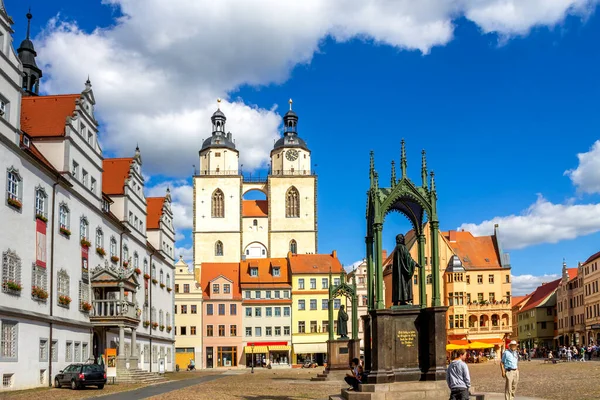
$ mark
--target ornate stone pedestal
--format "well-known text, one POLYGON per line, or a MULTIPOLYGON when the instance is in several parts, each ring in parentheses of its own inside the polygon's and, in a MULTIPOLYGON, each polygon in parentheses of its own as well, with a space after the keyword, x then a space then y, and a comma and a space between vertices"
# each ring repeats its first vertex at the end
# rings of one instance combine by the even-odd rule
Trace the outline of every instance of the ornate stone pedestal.
POLYGON ((327 340, 327 347, 328 353, 327 368, 329 370, 345 370, 349 369, 350 361, 354 358, 360 358, 360 339, 338 339, 336 340, 327 340))

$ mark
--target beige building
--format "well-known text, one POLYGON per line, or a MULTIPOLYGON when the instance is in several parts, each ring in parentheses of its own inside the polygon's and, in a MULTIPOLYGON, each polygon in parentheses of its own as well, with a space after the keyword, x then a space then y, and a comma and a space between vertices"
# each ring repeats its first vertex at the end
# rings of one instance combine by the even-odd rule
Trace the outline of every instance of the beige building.
POLYGON ((581 345, 586 343, 585 338, 585 322, 584 291, 583 282, 584 280, 583 267, 580 263, 577 268, 568 268, 563 261, 562 276, 556 292, 557 332, 558 345, 581 345))
MULTIPOLYGON (((365 260, 360 264, 345 277, 348 284, 352 285, 354 278, 356 281, 358 307, 357 311, 358 317, 358 336, 360 339, 360 346, 362 350, 364 347, 364 330, 362 318, 363 315, 367 315, 368 311, 367 282, 367 265, 365 260)), ((347 312, 350 317, 352 314, 352 303, 349 298, 346 302, 347 308, 347 312)), ((348 326, 349 330, 349 337, 352 337, 352 327, 350 322, 348 326)), ((387 252, 383 251, 382 259, 387 259, 387 252)))
POLYGON ((182 369, 186 368, 192 358, 196 361, 196 368, 202 368, 203 364, 202 347, 202 289, 194 272, 189 270, 187 265, 180 256, 180 260, 175 265, 175 362, 182 369))
POLYGON ((194 177, 194 268, 206 262, 239 262, 243 258, 285 258, 289 251, 295 254, 316 253, 317 222, 316 217, 316 177, 311 170, 311 153, 306 144, 297 134, 298 115, 292 110, 290 101, 290 110, 284 116, 284 136, 276 142, 271 153, 271 168, 267 178, 243 177, 239 163, 239 152, 236 147, 231 133, 225 130, 226 117, 219 108, 212 116, 212 135, 204 141, 200 153, 200 169, 194 177), (255 193, 264 199, 245 199, 245 197, 257 197, 255 193))
POLYGON ((585 344, 596 344, 600 343, 600 292, 599 288, 600 274, 599 263, 600 265, 600 251, 587 259, 583 264, 581 270, 584 276, 583 286, 584 298, 585 325, 586 339, 585 344))

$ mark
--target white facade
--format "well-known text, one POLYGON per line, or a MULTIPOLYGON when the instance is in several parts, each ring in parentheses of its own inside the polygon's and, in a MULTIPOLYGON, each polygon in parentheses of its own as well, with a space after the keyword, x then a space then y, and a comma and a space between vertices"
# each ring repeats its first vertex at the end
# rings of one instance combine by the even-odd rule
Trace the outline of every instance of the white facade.
POLYGON ((102 153, 98 143, 98 127, 93 113, 95 101, 89 81, 81 95, 74 96, 74 112, 65 120, 64 135, 49 138, 41 137, 36 133, 20 132, 21 101, 44 102, 55 96, 21 98, 21 65, 12 48, 11 20, 0 7, 0 147, 0 186, 4 191, 4 201, 0 203, 0 222, 4 228, 0 233, 1 274, 0 279, 0 392, 50 385, 57 372, 73 362, 91 362, 95 355, 110 347, 119 347, 120 355, 128 359, 138 357, 140 368, 158 372, 158 359, 164 358, 167 372, 174 369, 173 293, 174 277, 173 257, 174 239, 173 220, 168 192, 164 199, 157 227, 146 230, 148 218, 141 174, 141 158, 135 156, 128 184, 138 186, 113 199, 102 192, 102 153), (140 285, 125 296, 130 306, 130 324, 137 332, 136 351, 131 351, 132 334, 129 328, 121 341, 118 324, 100 322, 98 290, 92 278, 93 273, 119 269, 140 285), (125 216, 132 209, 138 218, 137 228, 131 225, 125 216), (157 283, 144 282, 143 273, 151 274, 154 269, 157 283), (90 243, 85 261, 86 242, 90 243), (145 316, 151 322, 144 327, 145 316), (132 271, 140 268, 140 276, 132 271))

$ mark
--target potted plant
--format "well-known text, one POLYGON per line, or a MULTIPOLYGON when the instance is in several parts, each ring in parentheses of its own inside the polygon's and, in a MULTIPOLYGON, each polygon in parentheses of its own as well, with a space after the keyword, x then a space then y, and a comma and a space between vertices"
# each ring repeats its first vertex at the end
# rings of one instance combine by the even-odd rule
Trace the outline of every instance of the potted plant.
POLYGON ((81 310, 85 312, 88 312, 92 309, 92 305, 90 303, 86 301, 82 301, 81 304, 81 310))
POLYGON ((167 328, 166 326, 167 332, 171 332, 172 328, 171 326, 167 326, 167 328))
POLYGON ((47 216, 46 218, 43 214, 37 213, 36 215, 36 219, 38 219, 46 223, 48 222, 47 216))
POLYGON ((155 329, 157 329, 159 324, 157 322, 153 322, 152 325, 153 329, 157 330, 155 329))
POLYGON ((165 288, 165 284, 164 283, 160 283, 160 286, 163 290, 165 288))
POLYGON ((119 261, 119 257, 115 256, 111 256, 110 258, 113 263, 117 263, 119 261))
POLYGON ((171 287, 168 287, 167 290, 169 293, 173 290, 172 289, 171 287))
POLYGON ((82 238, 80 241, 81 246, 84 247, 88 248, 92 245, 91 244, 86 238, 82 238))
POLYGON ((144 275, 144 279, 149 280, 150 279, 150 275, 146 273, 144 275))
POLYGON ((140 275, 141 274, 141 270, 139 268, 135 268, 134 271, 137 275, 140 275))
POLYGON ((162 331, 164 331, 165 327, 165 325, 160 325, 159 329, 162 331))
POLYGON ((58 297, 58 301, 59 305, 65 306, 69 306, 70 302, 72 301, 70 297, 65 295, 61 295, 58 297))
POLYGON ((125 260, 122 264, 124 268, 127 268, 129 264, 130 263, 126 261, 125 260))
POLYGON ((150 321, 146 320, 143 322, 143 326, 146 328, 150 325, 150 321))
POLYGON ((101 247, 97 247, 96 249, 96 253, 101 256, 105 256, 106 254, 106 253, 105 249, 101 247))
POLYGON ((18 200, 11 197, 8 197, 7 202, 9 205, 19 210, 22 208, 22 204, 21 201, 18 200))
POLYGON ((59 229, 59 232, 65 236, 68 237, 70 237, 71 233, 71 231, 67 228, 63 226, 62 225, 59 229))
POLYGON ((10 281, 10 280, 5 282, 5 286, 8 290, 16 292, 20 292, 22 289, 22 287, 20 283, 14 281, 10 281))
POLYGON ((48 297, 48 292, 42 288, 37 286, 32 286, 32 296, 40 300, 46 300, 48 297))
POLYGON ((157 284, 158 282, 159 281, 155 278, 152 278, 152 282, 153 284, 157 284))

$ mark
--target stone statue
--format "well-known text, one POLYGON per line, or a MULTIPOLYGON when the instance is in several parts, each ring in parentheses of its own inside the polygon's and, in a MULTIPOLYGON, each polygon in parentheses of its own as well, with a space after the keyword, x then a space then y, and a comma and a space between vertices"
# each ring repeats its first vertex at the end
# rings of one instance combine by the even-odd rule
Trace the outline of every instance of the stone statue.
POLYGON ((344 305, 340 305, 340 308, 338 312, 337 323, 337 333, 340 337, 340 339, 347 339, 348 330, 347 323, 348 319, 348 315, 345 311, 344 309, 344 305))
POLYGON ((405 239, 404 235, 400 234, 396 236, 396 247, 394 251, 392 275, 392 305, 407 305, 412 304, 413 300, 412 279, 414 273, 415 267, 422 267, 413 260, 405 245, 405 239))

